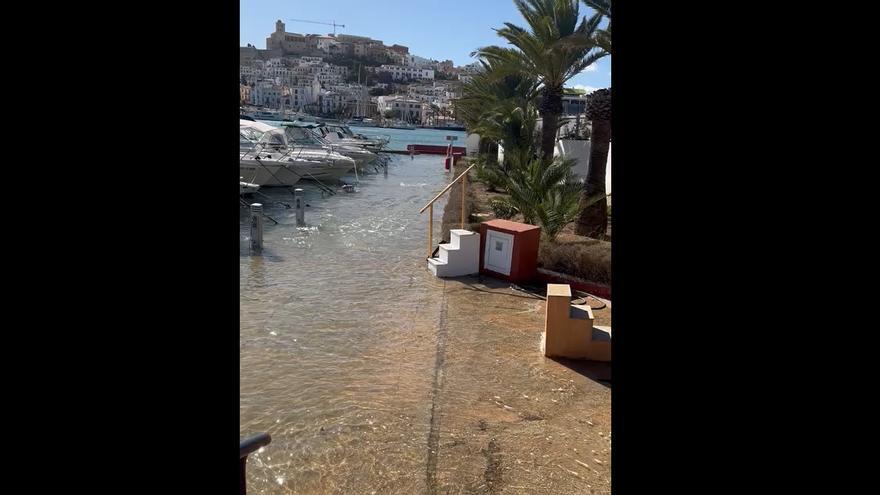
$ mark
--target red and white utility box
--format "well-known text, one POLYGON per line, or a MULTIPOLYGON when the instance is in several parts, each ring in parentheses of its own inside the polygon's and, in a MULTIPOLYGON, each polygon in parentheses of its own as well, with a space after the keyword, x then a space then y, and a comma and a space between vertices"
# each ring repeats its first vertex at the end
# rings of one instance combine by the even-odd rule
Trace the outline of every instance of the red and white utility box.
POLYGON ((526 282, 534 279, 537 273, 537 262, 540 239, 540 227, 501 219, 497 219, 481 223, 480 229, 480 272, 494 277, 513 282, 526 282))

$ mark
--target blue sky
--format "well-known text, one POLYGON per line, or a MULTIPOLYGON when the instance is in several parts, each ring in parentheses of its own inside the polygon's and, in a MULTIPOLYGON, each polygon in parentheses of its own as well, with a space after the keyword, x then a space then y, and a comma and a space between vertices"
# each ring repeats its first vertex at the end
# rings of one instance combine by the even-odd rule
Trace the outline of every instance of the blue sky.
MULTIPOLYGON (((301 33, 331 33, 334 27, 317 24, 293 22, 291 18, 344 24, 346 28, 337 28, 337 33, 367 36, 384 41, 386 45, 397 44, 408 46, 412 54, 439 60, 451 59, 457 66, 473 62, 470 53, 481 46, 505 43, 493 30, 509 22, 525 27, 525 23, 511 0, 240 0, 240 42, 242 46, 250 43, 260 48, 265 48, 265 39, 274 29, 274 23, 278 18, 285 22, 287 31, 301 33)), ((595 89, 610 86, 611 56, 604 58, 570 80, 567 86, 595 89)), ((593 13, 581 4, 581 16, 593 13)))

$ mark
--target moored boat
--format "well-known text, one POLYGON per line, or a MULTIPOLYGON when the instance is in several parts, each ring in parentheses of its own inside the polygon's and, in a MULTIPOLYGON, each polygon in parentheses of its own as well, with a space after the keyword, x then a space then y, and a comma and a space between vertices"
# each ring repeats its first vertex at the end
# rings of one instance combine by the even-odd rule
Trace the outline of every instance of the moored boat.
POLYGON ((355 160, 328 148, 321 148, 298 146, 289 139, 284 129, 257 122, 240 120, 240 176, 253 177, 252 183, 262 186, 290 186, 302 179, 311 179, 321 181, 337 181, 356 166, 355 160))

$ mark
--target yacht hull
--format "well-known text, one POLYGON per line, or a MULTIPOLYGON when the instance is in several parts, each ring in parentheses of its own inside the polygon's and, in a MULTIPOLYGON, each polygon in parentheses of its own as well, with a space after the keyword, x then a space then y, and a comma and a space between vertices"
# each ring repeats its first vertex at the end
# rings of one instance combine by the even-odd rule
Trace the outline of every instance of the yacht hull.
POLYGON ((354 168, 353 160, 318 161, 300 160, 242 159, 240 163, 240 176, 247 178, 254 177, 248 181, 261 186, 291 186, 302 180, 314 180, 322 182, 336 182, 354 168))
POLYGON ((301 180, 302 174, 297 173, 292 169, 277 161, 271 160, 264 160, 244 159, 240 161, 240 168, 239 175, 250 183, 255 184, 261 187, 266 186, 292 186, 301 180))

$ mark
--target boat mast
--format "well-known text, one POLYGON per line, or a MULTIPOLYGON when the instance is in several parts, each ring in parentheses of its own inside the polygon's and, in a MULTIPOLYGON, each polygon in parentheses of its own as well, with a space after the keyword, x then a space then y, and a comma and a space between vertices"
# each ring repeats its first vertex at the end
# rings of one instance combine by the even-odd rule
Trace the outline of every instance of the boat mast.
POLYGON ((280 94, 281 92, 280 105, 280 120, 284 121, 284 84, 282 79, 281 82, 281 86, 280 84, 281 89, 280 94))
POLYGON ((361 101, 363 97, 363 87, 361 87, 361 70, 362 64, 358 64, 358 84, 361 91, 361 98, 358 98, 356 105, 356 111, 357 117, 362 117, 361 106, 361 101))

